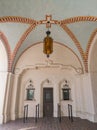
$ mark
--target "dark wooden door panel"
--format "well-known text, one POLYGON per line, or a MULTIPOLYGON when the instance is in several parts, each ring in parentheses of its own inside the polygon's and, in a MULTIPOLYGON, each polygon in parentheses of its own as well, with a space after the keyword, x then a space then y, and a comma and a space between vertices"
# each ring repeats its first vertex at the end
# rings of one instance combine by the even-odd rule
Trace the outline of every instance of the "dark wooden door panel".
POLYGON ((44 109, 45 111, 44 112, 44 116, 52 116, 53 114, 53 112, 52 103, 45 103, 44 109))
POLYGON ((44 88, 43 91, 43 112, 44 116, 53 116, 53 88, 44 88))

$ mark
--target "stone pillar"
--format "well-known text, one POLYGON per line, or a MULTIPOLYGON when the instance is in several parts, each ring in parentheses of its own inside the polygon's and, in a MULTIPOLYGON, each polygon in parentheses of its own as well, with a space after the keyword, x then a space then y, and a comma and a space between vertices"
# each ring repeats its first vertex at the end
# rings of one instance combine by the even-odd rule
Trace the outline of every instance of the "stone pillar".
POLYGON ((8 73, 7 79, 6 90, 5 98, 4 107, 4 123, 5 123, 10 120, 11 117, 10 116, 11 103, 12 93, 13 77, 13 74, 12 73, 8 73))
POLYGON ((59 116, 58 115, 58 106, 57 106, 59 102, 60 104, 59 95, 59 85, 57 81, 56 82, 54 86, 54 88, 53 92, 54 90, 53 94, 54 98, 53 99, 54 110, 52 111, 54 112, 53 115, 55 117, 59 116))
POLYGON ((4 112, 4 104, 6 92, 6 88, 7 74, 9 73, 5 72, 0 72, 0 124, 2 124, 5 116, 7 114, 5 113, 4 112))
POLYGON ((18 118, 18 109, 17 104, 18 106, 17 101, 18 93, 18 89, 19 75, 18 74, 14 74, 14 78, 13 83, 12 92, 11 105, 11 120, 16 120, 14 119, 18 118))

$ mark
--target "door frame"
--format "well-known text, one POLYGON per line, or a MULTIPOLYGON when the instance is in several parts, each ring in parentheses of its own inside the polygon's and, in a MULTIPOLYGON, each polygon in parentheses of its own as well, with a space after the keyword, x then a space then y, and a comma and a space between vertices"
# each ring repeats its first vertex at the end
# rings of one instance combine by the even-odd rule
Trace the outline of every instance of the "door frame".
POLYGON ((54 115, 54 85, 50 79, 48 78, 47 78, 41 82, 40 95, 40 117, 43 117, 43 88, 53 88, 53 117, 54 115), (49 82, 48 83, 48 81, 49 81, 49 82))
MULTIPOLYGON (((44 116, 44 89, 52 89, 52 104, 53 110, 54 112, 54 104, 53 103, 54 99, 54 95, 53 94, 54 94, 54 90, 53 87, 43 87, 43 93, 42 97, 43 101, 43 118, 44 116)), ((53 112, 52 113, 52 118, 53 116, 53 112)))

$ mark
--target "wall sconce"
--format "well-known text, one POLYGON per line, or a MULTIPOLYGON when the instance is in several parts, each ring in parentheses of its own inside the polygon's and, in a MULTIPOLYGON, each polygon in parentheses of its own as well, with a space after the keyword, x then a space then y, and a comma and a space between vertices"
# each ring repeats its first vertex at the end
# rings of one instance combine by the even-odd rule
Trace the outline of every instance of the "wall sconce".
MULTIPOLYGON (((47 33, 46 31, 47 36, 44 38, 43 51, 47 56, 48 59, 49 57, 49 55, 52 54, 53 50, 53 40, 50 36, 51 31, 50 33, 49 29, 49 27, 47 33)), ((48 21, 47 23, 49 24, 51 22, 48 21)))

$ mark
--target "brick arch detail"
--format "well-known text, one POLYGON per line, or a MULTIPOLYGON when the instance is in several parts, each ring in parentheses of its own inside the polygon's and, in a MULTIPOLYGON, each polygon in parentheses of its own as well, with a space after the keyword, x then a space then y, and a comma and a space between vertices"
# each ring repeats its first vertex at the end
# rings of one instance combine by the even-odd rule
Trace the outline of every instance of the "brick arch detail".
MULTIPOLYGON (((37 22, 37 24, 44 24, 44 21, 48 22, 45 20, 35 21, 35 20, 28 18, 16 16, 6 16, 4 17, 0 17, 0 23, 11 22, 23 23, 28 24, 33 24, 34 21, 34 23, 37 22)), ((61 24, 59 23, 65 24, 69 24, 82 21, 95 21, 93 22, 97 21, 97 17, 95 16, 76 16, 78 17, 73 17, 59 21, 60 20, 52 20, 52 23, 55 24, 61 24)), ((48 16, 47 14, 46 17, 48 16)))
POLYGON ((76 16, 78 17, 73 17, 63 20, 61 20, 61 23, 64 24, 69 24, 77 22, 81 22, 88 21, 93 21, 93 22, 97 21, 97 17, 95 16, 76 16))
MULTIPOLYGON (((85 53, 81 47, 80 43, 76 40, 76 38, 72 32, 71 32, 69 28, 66 29, 66 26, 64 30, 69 34, 69 35, 76 45, 82 57, 84 64, 86 73, 87 71, 88 73, 88 58, 91 45, 94 38, 97 32, 97 29, 95 30, 94 31, 90 37, 89 41, 87 45, 87 47, 85 53)), ((67 19, 61 21, 61 24, 65 26, 67 25, 65 24, 69 24, 77 22, 91 21, 96 22, 97 21, 97 17, 91 16, 77 16, 79 17, 74 17, 67 19)))
POLYGON ((31 31, 35 28, 36 24, 34 24, 30 26, 24 33, 20 39, 18 43, 17 43, 12 55, 11 60, 12 60, 11 63, 11 69, 12 71, 12 67, 13 65, 14 59, 16 56, 16 54, 23 42, 31 31))
MULTIPOLYGON (((83 21, 97 21, 97 17, 91 16, 77 16, 79 17, 74 17, 67 19, 59 21, 57 20, 51 20, 51 24, 57 24, 61 26, 64 30, 65 31, 66 31, 71 38, 73 40, 79 51, 83 60, 84 65, 85 67, 85 71, 88 72, 88 68, 87 57, 87 53, 88 52, 84 53, 83 49, 82 49, 80 44, 77 39, 71 31, 66 25, 67 24, 78 22, 83 21)), ((46 20, 35 21, 35 20, 28 18, 21 17, 15 16, 9 16, 5 17, 1 17, 0 19, 0 23, 8 22, 12 22, 23 23, 32 25, 30 27, 30 29, 29 27, 20 39, 16 46, 16 48, 15 48, 13 53, 11 57, 10 65, 10 69, 11 71, 13 61, 16 55, 16 53, 23 42, 28 35, 33 29, 36 25, 44 24, 45 23, 46 25, 47 21, 46 20), (46 21, 46 23, 44 22, 46 21)))
MULTIPOLYGON (((10 57, 8 61, 9 63, 9 65, 8 70, 11 71, 12 71, 12 67, 14 59, 19 48, 30 32, 34 29, 37 24, 37 21, 33 20, 33 19, 21 17, 15 16, 8 16, 4 17, 1 17, 0 19, 0 23, 11 22, 18 23, 29 24, 30 26, 24 33, 17 44, 16 45, 16 46, 12 54, 10 53, 10 56, 8 57, 10 57)), ((5 39, 6 43, 7 43, 6 37, 5 39)), ((8 51, 10 52, 12 51, 8 51)))
POLYGON ((16 16, 7 16, 5 17, 1 17, 0 19, 0 23, 10 22, 19 23, 32 24, 36 22, 35 20, 28 18, 16 16))
MULTIPOLYGON (((59 21, 57 20, 52 20, 52 16, 51 19, 51 24, 57 24, 61 26, 71 38, 74 42, 79 51, 83 61, 85 67, 85 71, 88 72, 88 65, 87 56, 87 52, 83 52, 85 51, 83 50, 80 43, 77 39, 73 33, 66 25, 67 24, 69 24, 82 21, 84 22, 85 21, 93 21, 93 22, 97 21, 97 17, 91 16, 76 16, 78 17, 74 17, 59 21)), ((38 24, 43 24, 47 21, 42 20, 38 22, 40 23, 38 24)))
POLYGON ((65 30, 66 32, 71 38, 79 51, 83 61, 85 67, 85 71, 88 72, 87 64, 85 54, 80 44, 80 43, 72 32, 66 25, 62 24, 59 25, 63 28, 64 32, 65 30))
POLYGON ((8 59, 8 70, 10 73, 11 63, 11 50, 7 39, 3 32, 0 31, 0 39, 2 40, 5 47, 8 59))

